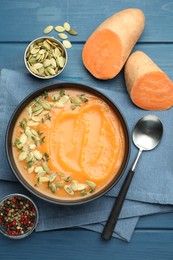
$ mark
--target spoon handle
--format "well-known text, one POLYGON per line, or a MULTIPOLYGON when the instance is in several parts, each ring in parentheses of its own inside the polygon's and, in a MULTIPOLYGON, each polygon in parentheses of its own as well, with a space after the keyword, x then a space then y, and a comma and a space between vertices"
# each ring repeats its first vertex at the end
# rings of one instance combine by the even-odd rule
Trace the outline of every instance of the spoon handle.
POLYGON ((127 192, 134 174, 134 171, 130 170, 129 171, 123 184, 119 194, 116 200, 114 205, 107 222, 102 233, 102 238, 105 240, 110 240, 116 224, 120 213, 126 196, 127 192))

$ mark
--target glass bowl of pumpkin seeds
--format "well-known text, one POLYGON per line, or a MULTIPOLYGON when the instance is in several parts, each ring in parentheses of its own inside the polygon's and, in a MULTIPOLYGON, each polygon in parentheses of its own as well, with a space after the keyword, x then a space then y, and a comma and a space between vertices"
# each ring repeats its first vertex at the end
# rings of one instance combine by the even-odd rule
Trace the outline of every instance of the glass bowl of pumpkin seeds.
POLYGON ((27 47, 24 54, 24 60, 26 67, 31 74, 38 78, 43 79, 49 79, 57 76, 63 71, 66 66, 68 58, 67 52, 65 48, 61 42, 56 39, 52 37, 39 37, 31 42, 27 47))

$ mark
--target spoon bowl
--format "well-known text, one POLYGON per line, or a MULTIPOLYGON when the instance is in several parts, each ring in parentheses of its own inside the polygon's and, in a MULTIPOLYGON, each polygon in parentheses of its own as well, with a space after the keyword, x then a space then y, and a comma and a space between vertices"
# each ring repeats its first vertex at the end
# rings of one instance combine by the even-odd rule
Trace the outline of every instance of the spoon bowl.
POLYGON ((161 139, 163 132, 163 128, 162 124, 160 120, 157 116, 153 115, 147 115, 139 120, 136 125, 133 132, 132 138, 135 145, 141 150, 151 150, 155 148, 157 146, 161 139))
POLYGON ((139 150, 136 158, 131 168, 128 173, 120 191, 112 210, 107 222, 105 226, 102 234, 102 238, 106 240, 107 240, 111 239, 112 235, 123 205, 126 195, 134 174, 136 166, 140 157, 142 153, 142 151, 148 151, 154 149, 159 143, 162 137, 163 131, 163 126, 160 120, 157 116, 153 115, 149 115, 142 117, 137 123, 134 128, 132 138, 134 143, 139 150))

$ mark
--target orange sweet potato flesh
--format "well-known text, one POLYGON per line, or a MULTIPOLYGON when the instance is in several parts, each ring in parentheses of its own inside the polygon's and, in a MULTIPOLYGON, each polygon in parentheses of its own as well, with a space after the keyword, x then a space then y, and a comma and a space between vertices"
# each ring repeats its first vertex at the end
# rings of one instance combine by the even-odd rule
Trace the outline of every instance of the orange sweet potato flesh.
POLYGON ((104 80, 111 79, 115 77, 120 71, 124 65, 130 53, 143 31, 145 23, 145 18, 143 13, 140 9, 130 8, 117 13, 110 17, 106 20, 94 31, 85 44, 82 53, 82 58, 84 65, 93 76, 99 79, 104 80))
POLYGON ((165 110, 170 108, 173 104, 173 83, 166 74, 143 52, 137 51, 130 56, 126 63, 124 71, 126 86, 129 93, 131 99, 134 104, 139 107, 146 110, 165 110))

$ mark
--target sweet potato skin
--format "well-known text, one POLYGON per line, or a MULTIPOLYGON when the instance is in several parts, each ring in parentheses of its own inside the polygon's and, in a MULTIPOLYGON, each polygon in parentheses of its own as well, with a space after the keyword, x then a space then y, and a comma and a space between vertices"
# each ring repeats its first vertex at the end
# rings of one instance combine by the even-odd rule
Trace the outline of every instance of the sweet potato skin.
POLYGON ((162 70, 147 56, 144 52, 140 51, 135 51, 137 52, 132 53, 126 63, 124 69, 124 73, 126 86, 129 93, 130 94, 132 88, 137 79, 141 78, 144 75, 152 71, 152 72, 156 72, 158 71, 162 72, 162 70))
POLYGON ((122 60, 121 68, 122 68, 134 46, 143 32, 145 24, 145 18, 144 14, 141 9, 134 8, 130 8, 124 10, 117 13, 116 13, 102 23, 96 30, 97 31, 105 29, 109 29, 116 33, 119 37, 121 41, 123 47, 122 60))
POLYGON ((156 63, 149 58, 144 52, 140 51, 135 51, 137 52, 132 53, 126 63, 124 69, 125 82, 128 92, 133 103, 137 106, 143 109, 148 110, 165 110, 170 108, 173 104, 173 84, 170 78, 158 67, 156 63))
MULTIPOLYGON (((140 9, 133 8, 129 8, 114 14, 97 27, 97 28, 91 35, 84 46, 82 53, 82 59, 85 66, 90 72, 92 75, 99 79, 110 79, 115 77, 123 67, 135 44, 141 35, 144 29, 145 23, 145 17, 143 13, 140 9), (118 62, 118 67, 113 74, 113 75, 106 77, 107 76, 102 77, 102 73, 96 75, 94 69, 89 66, 87 62, 87 52, 89 52, 88 43, 92 38, 96 32, 100 32, 104 30, 109 30, 113 32, 114 32, 115 36, 120 40, 121 46, 119 54, 120 56, 120 62, 118 62)), ((93 56, 93 60, 98 58, 93 56)), ((117 67, 116 60, 114 66, 117 67)))

